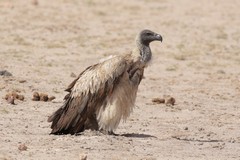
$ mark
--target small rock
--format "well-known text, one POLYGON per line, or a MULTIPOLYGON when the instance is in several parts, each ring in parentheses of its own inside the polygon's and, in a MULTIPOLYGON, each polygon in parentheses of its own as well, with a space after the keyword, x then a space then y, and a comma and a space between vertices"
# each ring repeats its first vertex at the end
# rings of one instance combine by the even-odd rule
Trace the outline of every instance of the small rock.
POLYGON ((161 98, 153 98, 152 101, 153 103, 160 104, 161 103, 165 103, 165 99, 161 98))
POLYGON ((38 0, 32 0, 32 5, 38 6, 37 5, 39 4, 38 0))
POLYGON ((27 81, 25 80, 19 80, 19 83, 25 83, 27 81))
POLYGON ((0 72, 0 76, 12 76, 12 74, 6 70, 1 70, 0 72))
POLYGON ((236 140, 232 138, 227 142, 234 143, 236 142, 236 140))
POLYGON ((87 154, 81 154, 83 153, 79 154, 79 160, 87 160, 87 154))
POLYGON ((188 130, 188 127, 184 127, 184 130, 188 130))
POLYGON ((170 96, 168 96, 165 101, 166 105, 172 105, 173 106, 174 105, 176 101, 175 98, 174 98, 170 96))
POLYGON ((22 100, 24 100, 24 96, 22 95, 18 95, 18 100, 24 101, 22 100))
POLYGON ((76 78, 78 76, 72 72, 70 76, 74 78, 76 78))
POLYGON ((18 147, 19 150, 22 151, 26 151, 27 150, 27 146, 24 144, 20 144, 18 147))
POLYGON ((219 148, 221 146, 217 145, 213 145, 212 148, 219 148))
POLYGON ((217 70, 217 73, 220 74, 225 74, 225 71, 223 70, 217 70))

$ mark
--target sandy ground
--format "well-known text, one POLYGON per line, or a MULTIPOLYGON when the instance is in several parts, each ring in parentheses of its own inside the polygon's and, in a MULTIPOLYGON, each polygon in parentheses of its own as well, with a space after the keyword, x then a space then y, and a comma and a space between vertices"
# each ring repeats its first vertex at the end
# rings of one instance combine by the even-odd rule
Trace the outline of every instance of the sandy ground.
POLYGON ((0 98, 10 91, 18 91, 26 97, 24 101, 16 101, 16 105, 11 105, 1 98, 0 103, 0 159, 81 159, 85 154, 89 160, 96 159, 132 160, 139 159, 153 160, 158 159, 240 159, 240 26, 240 0, 203 0, 199 1, 189 0, 118 0, 114 1, 106 0, 50 0, 40 0, 36 5, 34 1, 0 0, 0 70, 7 70, 14 75, 10 77, 0 77, 0 98), (143 28, 148 28, 163 35, 163 44, 155 42, 151 44, 154 62, 145 70, 145 78, 140 85, 135 110, 126 123, 121 123, 116 132, 122 136, 112 136, 104 135, 93 132, 87 132, 79 136, 59 136, 49 135, 51 125, 46 121, 48 116, 59 107, 65 94, 64 90, 73 79, 71 73, 78 74, 86 67, 109 55, 119 54, 130 51, 134 46, 135 35, 143 28), (31 100, 34 91, 42 92, 57 97, 53 102, 36 102, 31 100), (153 104, 151 99, 164 96, 171 95, 176 99, 176 105, 170 107, 163 104, 153 104), (17 148, 22 144, 27 145, 27 150, 21 151, 17 148))

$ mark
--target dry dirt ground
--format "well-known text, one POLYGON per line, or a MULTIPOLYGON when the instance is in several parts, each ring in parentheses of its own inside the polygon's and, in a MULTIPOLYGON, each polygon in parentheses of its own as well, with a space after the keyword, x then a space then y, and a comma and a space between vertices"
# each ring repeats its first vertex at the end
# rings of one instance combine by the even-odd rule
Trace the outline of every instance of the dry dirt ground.
POLYGON ((1 98, 0 103, 0 159, 67 159, 80 159, 86 155, 88 160, 97 159, 129 160, 142 159, 152 160, 157 159, 240 159, 240 8, 240 0, 203 0, 199 1, 189 0, 100 0, 41 0, 37 1, 25 0, 0 0, 0 70, 8 70, 13 76, 8 77, 0 76, 0 98, 10 91, 17 91, 25 96, 25 101, 16 101, 16 105, 11 105, 1 98), (78 136, 67 135, 63 136, 49 135, 50 125, 47 121, 48 116, 61 105, 65 94, 64 90, 73 79, 71 73, 78 74, 86 67, 109 55, 119 54, 130 51, 134 46, 135 35, 145 27, 163 35, 163 43, 155 42, 151 44, 154 59, 149 67, 145 71, 145 78, 140 85, 135 110, 126 123, 121 123, 116 132, 122 136, 112 136, 104 135, 93 132, 86 132, 78 136), (34 91, 46 93, 57 98, 51 102, 38 102, 30 100, 34 91), (176 100, 176 104, 172 106, 151 103, 153 98, 163 97, 165 95, 172 95, 176 100), (23 144, 27 145, 27 150, 20 151, 18 147, 23 144))

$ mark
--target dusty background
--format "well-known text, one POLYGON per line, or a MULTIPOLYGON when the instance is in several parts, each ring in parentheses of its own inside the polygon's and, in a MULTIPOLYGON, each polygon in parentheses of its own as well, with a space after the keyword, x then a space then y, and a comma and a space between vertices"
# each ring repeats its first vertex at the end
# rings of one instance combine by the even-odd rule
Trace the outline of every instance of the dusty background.
POLYGON ((145 159, 149 160, 164 159, 240 159, 240 38, 240 0, 203 0, 199 1, 189 0, 100 0, 50 0, 33 1, 29 0, 0 0, 0 70, 7 70, 14 75, 10 77, 0 77, 0 98, 10 91, 18 91, 26 97, 24 101, 16 101, 16 105, 11 105, 1 98, 0 103, 0 159, 78 159, 86 154, 88 159, 145 159), (126 123, 121 123, 116 132, 122 136, 110 136, 87 132, 80 136, 57 136, 49 135, 51 125, 46 121, 48 116, 59 107, 65 94, 64 89, 74 79, 70 73, 78 74, 88 66, 111 54, 120 54, 130 50, 134 47, 135 35, 145 27, 163 35, 163 43, 151 43, 154 58, 152 65, 145 70, 145 77, 140 86, 135 110, 126 123), (31 100, 33 91, 43 92, 57 97, 53 102, 35 102, 31 100), (172 95, 176 100, 176 105, 172 106, 151 103, 153 98, 161 97, 165 95, 172 95), (27 151, 19 151, 18 146, 24 143, 27 147, 27 151))

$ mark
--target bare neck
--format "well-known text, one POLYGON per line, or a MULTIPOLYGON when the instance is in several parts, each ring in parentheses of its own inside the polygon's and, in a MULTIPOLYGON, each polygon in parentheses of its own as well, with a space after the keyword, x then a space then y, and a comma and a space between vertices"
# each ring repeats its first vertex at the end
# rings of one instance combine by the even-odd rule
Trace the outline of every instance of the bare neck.
POLYGON ((139 39, 138 41, 137 39, 136 44, 141 56, 141 61, 145 63, 148 63, 151 59, 152 55, 151 50, 148 43, 147 45, 146 43, 146 45, 139 42, 139 39))

